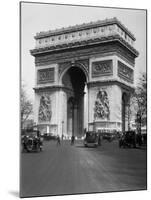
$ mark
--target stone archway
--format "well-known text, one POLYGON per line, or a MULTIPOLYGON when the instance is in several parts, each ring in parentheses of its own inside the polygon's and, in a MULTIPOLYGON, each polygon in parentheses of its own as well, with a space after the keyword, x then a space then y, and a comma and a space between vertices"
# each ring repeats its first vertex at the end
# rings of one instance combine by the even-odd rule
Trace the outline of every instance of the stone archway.
POLYGON ((66 72, 62 78, 62 83, 64 87, 70 89, 66 91, 67 95, 67 127, 67 135, 74 135, 78 137, 80 137, 83 135, 84 125, 84 111, 85 107, 84 104, 85 92, 86 76, 82 69, 76 66, 71 66, 66 72), (70 91, 70 92, 67 91, 71 90, 70 91))
POLYGON ((62 84, 62 80, 67 71, 72 67, 80 68, 82 70, 86 77, 86 82, 89 82, 89 60, 87 59, 83 60, 76 60, 75 62, 75 60, 67 62, 59 63, 58 74, 59 80, 59 84, 62 84))
POLYGON ((135 59, 139 54, 133 45, 135 38, 123 24, 121 30, 121 23, 117 19, 94 23, 90 23, 86 25, 75 26, 50 32, 44 32, 40 33, 35 36, 36 42, 36 48, 30 51, 35 58, 36 72, 35 97, 35 107, 34 120, 36 124, 41 125, 38 114, 40 99, 43 92, 48 93, 51 103, 51 122, 47 121, 47 117, 44 117, 42 123, 49 124, 50 127, 56 127, 51 130, 56 134, 67 134, 67 132, 73 132, 70 134, 82 134, 82 129, 85 128, 90 131, 94 126, 96 131, 103 130, 109 131, 120 130, 125 130, 126 125, 125 120, 126 104, 128 103, 124 96, 127 94, 129 100, 129 95, 134 87, 134 73, 135 59), (98 100, 101 108, 101 113, 106 109, 102 106, 106 103, 106 95, 108 99, 109 112, 107 108, 108 116, 99 115, 95 121, 94 110, 95 102, 97 98, 98 90, 104 92, 105 99, 101 97, 101 100, 98 100), (68 120, 70 107, 74 110, 70 114, 70 118, 73 119, 73 125, 69 128, 74 131, 69 131, 68 125, 70 120, 68 120), (70 98, 75 100, 72 106, 70 98), (84 91, 85 82, 87 83, 86 86, 84 91))

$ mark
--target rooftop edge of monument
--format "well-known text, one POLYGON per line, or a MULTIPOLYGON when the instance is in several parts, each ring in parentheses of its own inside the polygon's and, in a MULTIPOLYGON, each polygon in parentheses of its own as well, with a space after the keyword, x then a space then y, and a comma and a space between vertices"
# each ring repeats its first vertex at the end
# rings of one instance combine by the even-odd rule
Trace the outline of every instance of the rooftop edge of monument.
POLYGON ((33 37, 36 39, 40 39, 45 38, 51 36, 55 36, 63 34, 70 33, 77 31, 81 31, 86 29, 95 28, 103 26, 111 25, 112 24, 116 24, 129 35, 132 39, 134 41, 136 40, 135 36, 115 17, 113 18, 109 18, 111 19, 106 18, 105 20, 100 20, 92 22, 80 24, 72 25, 74 26, 63 27, 58 29, 46 31, 44 31, 36 33, 36 36, 33 37))
POLYGON ((36 55, 43 53, 52 52, 62 51, 62 50, 75 48, 79 47, 95 45, 106 42, 113 42, 117 41, 119 42, 131 51, 135 56, 136 57, 138 57, 139 53, 136 49, 121 37, 120 36, 116 34, 117 35, 112 35, 104 37, 94 38, 87 39, 83 40, 71 41, 69 43, 65 43, 57 44, 46 46, 41 46, 37 48, 30 50, 30 52, 33 56, 36 55))

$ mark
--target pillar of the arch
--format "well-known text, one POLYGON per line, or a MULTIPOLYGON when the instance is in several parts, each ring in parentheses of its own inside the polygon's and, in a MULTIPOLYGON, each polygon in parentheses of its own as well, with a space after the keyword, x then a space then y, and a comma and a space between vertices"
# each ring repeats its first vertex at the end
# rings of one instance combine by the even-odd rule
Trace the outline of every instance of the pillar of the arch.
POLYGON ((113 130, 121 131, 122 129, 122 102, 121 104, 122 98, 122 91, 120 86, 114 85, 108 85, 104 86, 98 85, 99 86, 89 87, 89 97, 88 102, 89 116, 88 114, 89 120, 89 130, 102 131, 115 131, 113 130), (100 106, 102 100, 102 105, 104 105, 103 103, 103 99, 104 98, 100 99, 97 98, 98 94, 99 91, 106 92, 107 95, 109 112, 108 119, 106 116, 105 118, 97 116, 94 115, 96 111, 96 102, 98 102, 98 111, 99 113, 99 108, 102 109, 100 106))
POLYGON ((73 114, 74 112, 73 117, 73 131, 72 135, 77 136, 78 134, 78 124, 79 126, 78 121, 78 107, 76 103, 74 106, 73 114))
POLYGON ((67 108, 67 136, 68 138, 72 136, 73 128, 73 106, 72 102, 68 100, 68 101, 67 105, 68 103, 67 108))
POLYGON ((84 119, 84 129, 87 130, 88 130, 88 91, 87 84, 85 84, 84 93, 84 117, 83 115, 84 119))
POLYGON ((126 111, 125 107, 125 103, 122 99, 123 103, 122 101, 122 132, 126 131, 125 130, 125 109, 126 111))
POLYGON ((64 90, 59 90, 61 91, 58 91, 58 97, 57 101, 56 112, 58 113, 57 117, 58 116, 57 120, 58 128, 58 134, 61 138, 62 134, 65 136, 67 135, 67 96, 66 92, 62 91, 64 90))
POLYGON ((129 111, 130 101, 130 94, 126 93, 123 93, 122 98, 122 131, 125 132, 123 131, 128 131, 130 128, 130 115, 129 111))

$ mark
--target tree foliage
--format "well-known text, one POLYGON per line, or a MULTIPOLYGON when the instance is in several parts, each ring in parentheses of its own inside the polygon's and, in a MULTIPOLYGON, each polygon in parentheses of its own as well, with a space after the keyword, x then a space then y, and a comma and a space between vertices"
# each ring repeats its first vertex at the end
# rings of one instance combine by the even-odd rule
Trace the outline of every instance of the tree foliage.
POLYGON ((134 96, 136 103, 136 107, 135 105, 136 109, 136 122, 139 129, 141 130, 141 126, 146 125, 147 117, 147 80, 146 75, 147 74, 143 73, 140 78, 134 94, 134 96))
POLYGON ((146 125, 147 115, 147 86, 146 73, 142 73, 140 77, 134 93, 131 96, 130 100, 127 115, 127 117, 129 121, 129 124, 131 120, 135 118, 136 123, 137 127, 137 129, 141 129, 141 125, 142 126, 146 125))
POLYGON ((25 91, 25 87, 23 86, 22 85, 21 92, 21 126, 22 128, 25 122, 29 117, 32 113, 33 111, 33 106, 31 101, 29 100, 25 91))
POLYGON ((138 108, 138 113, 143 116, 144 115, 146 115, 147 109, 147 86, 146 75, 144 72, 141 77, 138 85, 136 89, 135 96, 137 102, 138 108))

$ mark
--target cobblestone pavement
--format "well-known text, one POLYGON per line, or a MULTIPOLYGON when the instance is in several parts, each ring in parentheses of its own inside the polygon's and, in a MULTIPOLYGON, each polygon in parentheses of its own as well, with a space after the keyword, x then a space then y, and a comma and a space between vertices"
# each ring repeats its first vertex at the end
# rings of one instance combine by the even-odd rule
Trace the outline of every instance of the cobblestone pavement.
POLYGON ((147 172, 146 159, 146 148, 142 147, 141 149, 128 149, 118 148, 118 141, 108 142, 103 141, 102 146, 95 148, 84 148, 82 141, 76 141, 76 145, 71 146, 69 141, 63 141, 60 146, 57 146, 55 141, 51 141, 47 142, 44 142, 44 151, 40 153, 21 153, 21 180, 20 184, 21 188, 21 197, 28 196, 55 195, 66 194, 84 193, 103 192, 114 191, 133 190, 146 189, 147 181, 146 176, 147 172))

